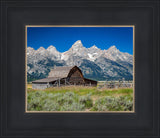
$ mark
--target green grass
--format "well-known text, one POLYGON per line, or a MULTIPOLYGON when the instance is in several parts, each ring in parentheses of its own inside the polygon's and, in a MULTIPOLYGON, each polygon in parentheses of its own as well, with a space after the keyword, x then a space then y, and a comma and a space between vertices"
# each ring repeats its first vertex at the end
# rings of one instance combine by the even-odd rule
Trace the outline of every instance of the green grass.
MULTIPOLYGON (((65 93, 71 91, 80 95, 84 95, 89 94, 91 93, 92 95, 105 96, 107 95, 110 96, 114 94, 124 94, 122 95, 127 94, 125 95, 131 94, 133 93, 133 89, 132 88, 120 89, 99 89, 96 87, 90 87, 74 86, 67 86, 65 87, 57 87, 45 89, 45 92, 48 93, 65 93)), ((31 89, 33 88, 28 88, 28 93, 31 92, 35 92, 38 90, 31 89)))
POLYGON ((58 87, 50 88, 43 90, 36 90, 32 89, 29 85, 27 92, 28 98, 28 111, 132 111, 133 109, 133 90, 132 88, 120 89, 107 89, 105 88, 99 89, 96 87, 90 87, 74 86, 58 87))

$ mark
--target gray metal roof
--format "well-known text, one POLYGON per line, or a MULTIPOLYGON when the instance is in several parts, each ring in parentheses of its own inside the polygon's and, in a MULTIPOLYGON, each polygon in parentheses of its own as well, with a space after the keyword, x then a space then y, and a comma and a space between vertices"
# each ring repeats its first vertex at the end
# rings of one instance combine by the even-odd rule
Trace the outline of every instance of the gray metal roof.
POLYGON ((58 66, 56 67, 50 71, 48 78, 49 77, 53 77, 62 78, 66 78, 68 75, 71 69, 72 69, 77 66, 58 66))
POLYGON ((90 79, 87 78, 83 78, 86 80, 96 82, 98 81, 90 79))
POLYGON ((59 79, 60 78, 53 77, 50 77, 46 78, 33 81, 31 82, 34 83, 46 83, 55 81, 59 79))

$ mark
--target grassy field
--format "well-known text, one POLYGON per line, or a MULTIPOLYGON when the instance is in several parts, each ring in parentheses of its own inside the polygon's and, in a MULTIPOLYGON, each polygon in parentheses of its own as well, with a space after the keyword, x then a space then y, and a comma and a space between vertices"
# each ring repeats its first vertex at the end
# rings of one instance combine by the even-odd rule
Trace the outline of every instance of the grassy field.
POLYGON ((27 84, 27 93, 28 99, 27 110, 30 111, 132 111, 133 109, 133 90, 132 88, 118 89, 108 89, 104 88, 98 89, 97 87, 77 86, 72 86, 58 87, 48 88, 44 90, 36 90, 32 89, 31 84, 27 84))

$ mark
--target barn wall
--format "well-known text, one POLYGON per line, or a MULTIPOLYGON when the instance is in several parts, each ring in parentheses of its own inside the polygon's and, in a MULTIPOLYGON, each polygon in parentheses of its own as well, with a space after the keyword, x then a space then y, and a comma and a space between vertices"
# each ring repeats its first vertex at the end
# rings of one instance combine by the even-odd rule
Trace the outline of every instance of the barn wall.
POLYGON ((84 79, 82 77, 80 72, 78 71, 80 70, 76 70, 76 71, 72 73, 74 74, 71 74, 69 81, 71 84, 79 85, 80 84, 84 84, 84 79))
POLYGON ((45 89, 53 86, 51 85, 53 84, 42 83, 32 83, 32 89, 45 89))
POLYGON ((85 79, 85 85, 88 86, 97 86, 97 81, 93 81, 88 79, 85 79))

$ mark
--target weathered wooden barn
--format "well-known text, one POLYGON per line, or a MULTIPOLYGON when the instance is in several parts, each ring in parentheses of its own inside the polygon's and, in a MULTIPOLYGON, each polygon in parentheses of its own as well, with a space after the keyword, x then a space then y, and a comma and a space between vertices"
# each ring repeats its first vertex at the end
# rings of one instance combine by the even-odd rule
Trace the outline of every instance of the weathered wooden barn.
POLYGON ((51 87, 56 87, 57 85, 57 87, 69 85, 76 85, 93 86, 97 86, 97 81, 92 80, 85 78, 84 77, 81 70, 76 66, 69 67, 63 66, 59 67, 56 67, 50 71, 49 76, 48 74, 48 78, 46 78, 38 80, 32 82, 32 88, 35 89, 43 89, 51 87))

